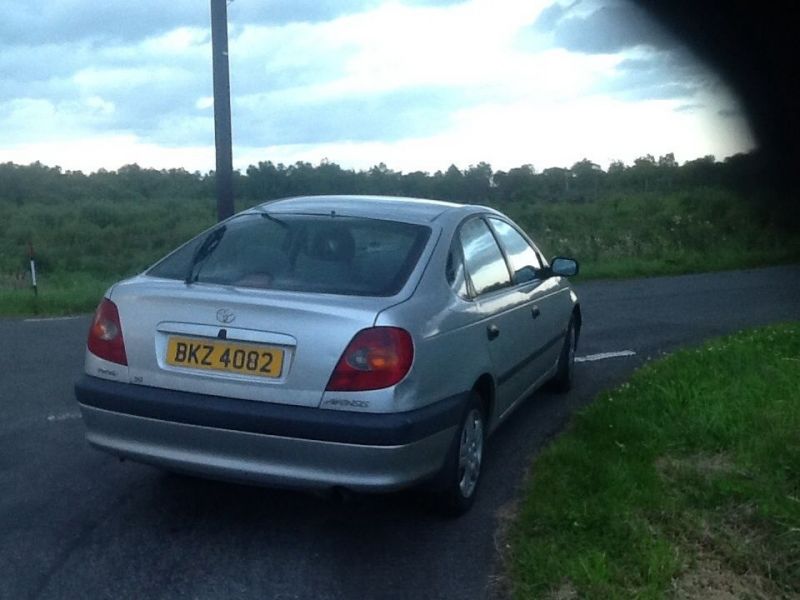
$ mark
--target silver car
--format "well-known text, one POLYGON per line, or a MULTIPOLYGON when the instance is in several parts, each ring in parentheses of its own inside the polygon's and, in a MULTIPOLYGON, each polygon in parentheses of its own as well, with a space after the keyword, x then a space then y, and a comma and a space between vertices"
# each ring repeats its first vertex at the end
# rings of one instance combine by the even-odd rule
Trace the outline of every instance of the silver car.
POLYGON ((500 212, 486 207, 417 199, 355 196, 319 196, 270 201, 236 215, 191 240, 140 275, 111 286, 99 306, 89 332, 84 374, 75 387, 90 445, 123 457, 211 478, 297 488, 340 488, 362 491, 390 491, 425 483, 450 513, 467 511, 475 497, 487 438, 532 391, 548 381, 563 391, 570 386, 581 321, 580 303, 564 277, 578 273, 576 261, 558 257, 548 263, 524 232, 500 212))

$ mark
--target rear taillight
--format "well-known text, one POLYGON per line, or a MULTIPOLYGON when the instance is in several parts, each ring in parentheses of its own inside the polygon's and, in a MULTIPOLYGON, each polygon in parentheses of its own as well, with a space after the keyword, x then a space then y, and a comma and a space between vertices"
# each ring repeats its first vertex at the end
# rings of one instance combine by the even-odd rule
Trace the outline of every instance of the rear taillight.
POLYGON ((414 351, 410 334, 403 329, 391 327, 373 327, 359 332, 348 345, 335 368, 327 386, 327 391, 362 391, 379 389, 389 387, 398 383, 406 376, 412 364, 414 351))
POLYGON ((90 352, 102 359, 123 365, 127 365, 127 360, 118 310, 116 306, 111 300, 104 298, 99 305, 95 313, 89 332, 87 345, 90 352))

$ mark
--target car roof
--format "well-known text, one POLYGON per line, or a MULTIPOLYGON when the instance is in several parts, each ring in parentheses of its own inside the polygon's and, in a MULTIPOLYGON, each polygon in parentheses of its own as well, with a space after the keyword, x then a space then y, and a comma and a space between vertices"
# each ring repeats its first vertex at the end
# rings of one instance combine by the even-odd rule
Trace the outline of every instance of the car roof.
POLYGON ((319 195, 288 198, 266 202, 251 210, 276 213, 319 214, 328 215, 333 212, 341 215, 382 219, 400 220, 412 222, 432 222, 445 212, 454 211, 467 213, 476 208, 486 208, 429 199, 370 195, 319 195))

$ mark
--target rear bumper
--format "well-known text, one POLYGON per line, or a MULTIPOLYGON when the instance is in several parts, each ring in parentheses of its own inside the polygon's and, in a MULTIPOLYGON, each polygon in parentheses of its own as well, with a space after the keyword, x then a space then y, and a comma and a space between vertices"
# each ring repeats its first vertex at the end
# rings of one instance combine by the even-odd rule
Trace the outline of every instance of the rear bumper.
POLYGON ((278 405, 157 389, 84 377, 76 385, 76 394, 87 430, 87 439, 94 447, 138 461, 213 478, 284 487, 323 488, 338 486, 364 491, 390 491, 410 486, 438 472, 452 442, 466 397, 453 397, 416 411, 382 415, 278 405))

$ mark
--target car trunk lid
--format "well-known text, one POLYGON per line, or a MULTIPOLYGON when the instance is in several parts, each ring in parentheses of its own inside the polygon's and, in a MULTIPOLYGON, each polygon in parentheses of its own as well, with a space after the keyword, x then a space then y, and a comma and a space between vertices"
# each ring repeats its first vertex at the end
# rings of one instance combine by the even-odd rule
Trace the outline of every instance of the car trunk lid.
POLYGON ((331 374, 344 349, 357 332, 374 324, 376 315, 399 299, 271 291, 205 284, 188 285, 180 281, 140 277, 115 286, 112 297, 119 309, 129 366, 130 383, 182 391, 301 406, 318 406, 331 374))

